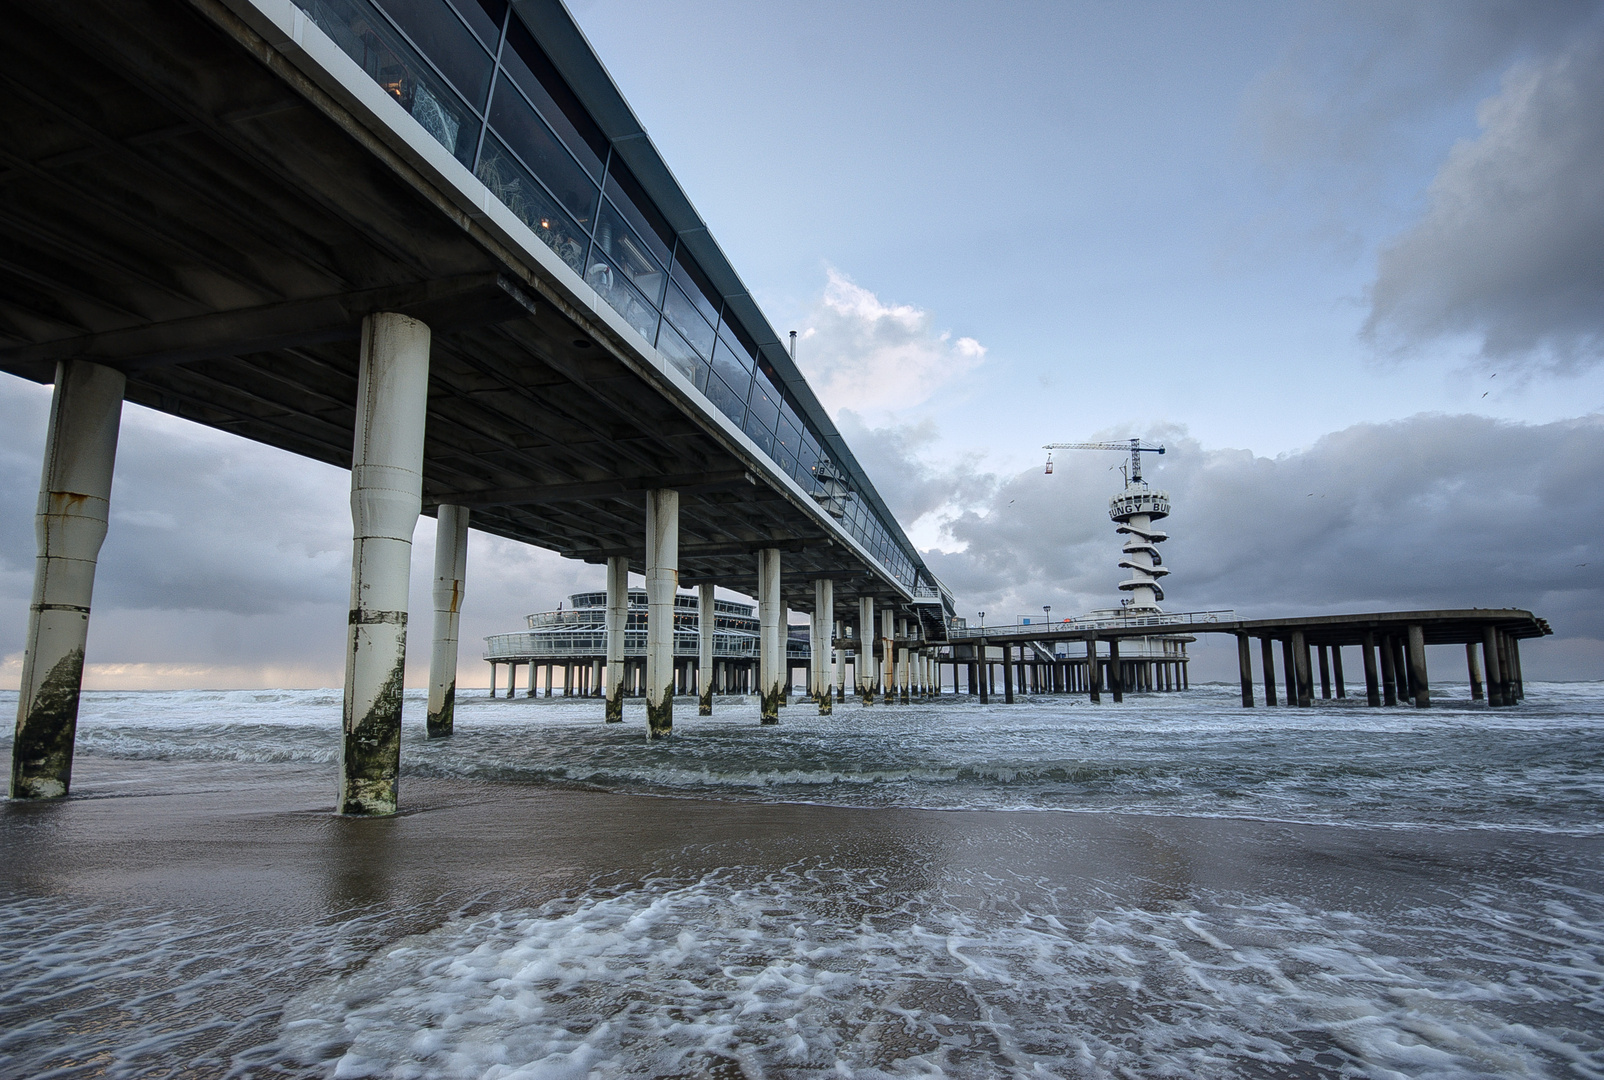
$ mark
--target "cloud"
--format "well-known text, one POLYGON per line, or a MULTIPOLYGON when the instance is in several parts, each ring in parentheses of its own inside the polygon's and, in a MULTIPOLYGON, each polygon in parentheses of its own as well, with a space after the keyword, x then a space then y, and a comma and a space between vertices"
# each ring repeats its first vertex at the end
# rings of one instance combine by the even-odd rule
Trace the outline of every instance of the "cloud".
POLYGON ((861 414, 883 414, 916 406, 930 399, 942 387, 973 370, 984 360, 987 349, 977 340, 934 329, 930 313, 908 304, 888 304, 832 267, 827 270, 827 286, 808 319, 797 361, 825 407, 833 414, 844 408, 861 414))
MULTIPOLYGON (((1592 476, 1604 454, 1604 415, 1533 426, 1473 416, 1421 415, 1392 423, 1362 424, 1329 434, 1304 451, 1267 459, 1245 450, 1205 448, 1179 428, 1153 431, 1170 452, 1147 466, 1151 482, 1170 491, 1174 509, 1165 526, 1173 538, 1165 544, 1167 610, 1234 609, 1246 617, 1450 607, 1523 607, 1549 619, 1561 638, 1604 640, 1604 490, 1592 476)), ((1116 453, 1060 453, 1053 476, 1034 469, 1004 478, 946 525, 960 551, 928 553, 927 561, 958 598, 962 614, 1009 618, 1038 611, 1045 603, 1064 615, 1117 604, 1119 541, 1107 516, 1107 501, 1122 485, 1116 453)), ((1604 650, 1594 650, 1595 675, 1604 675, 1604 650)), ((894 473, 898 463, 887 458, 875 475, 894 473)), ((939 490, 941 476, 921 480, 939 490)), ((964 483, 957 471, 946 482, 964 483)))
MULTIPOLYGON (((125 405, 113 484, 109 531, 99 559, 88 650, 87 686, 182 687, 338 686, 342 683, 352 535, 347 472, 134 405, 125 405)), ((17 686, 33 572, 35 541, 32 521, 51 389, 9 378, 0 381, 0 686, 17 686)), ((482 636, 521 628, 526 613, 553 608, 571 592, 602 586, 602 570, 538 549, 471 531, 460 668, 463 686, 483 686, 489 669, 479 658, 482 636)), ((429 654, 434 520, 422 518, 414 537, 408 684, 426 685, 429 654)))
POLYGON ((1455 145, 1431 185, 1425 215, 1384 250, 1379 261, 1365 333, 1377 343, 1404 350, 1438 338, 1470 337, 1485 360, 1537 369, 1581 369, 1604 359, 1604 148, 1604 28, 1595 21, 1557 53, 1539 62, 1520 62, 1506 74, 1500 91, 1479 109, 1480 135, 1455 145))

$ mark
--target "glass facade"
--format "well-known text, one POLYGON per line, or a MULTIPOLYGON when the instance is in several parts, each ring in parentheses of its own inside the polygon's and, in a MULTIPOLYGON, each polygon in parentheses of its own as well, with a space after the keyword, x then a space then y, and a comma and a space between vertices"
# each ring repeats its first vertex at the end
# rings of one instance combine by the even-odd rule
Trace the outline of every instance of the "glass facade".
POLYGON ((916 587, 916 567, 786 395, 781 381, 662 215, 506 0, 296 0, 310 18, 552 250, 850 533, 905 587, 916 587))

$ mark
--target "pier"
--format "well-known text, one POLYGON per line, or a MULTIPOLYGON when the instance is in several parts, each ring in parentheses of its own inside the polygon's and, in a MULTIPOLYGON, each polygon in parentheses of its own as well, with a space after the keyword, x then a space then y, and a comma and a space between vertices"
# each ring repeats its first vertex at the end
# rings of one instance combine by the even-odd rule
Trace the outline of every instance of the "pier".
POLYGON ((1520 609, 1469 609, 1312 616, 1244 621, 1230 611, 1160 614, 1066 621, 1056 624, 953 629, 940 662, 953 665, 952 684, 957 691, 960 668, 967 669, 969 693, 995 694, 994 664, 1004 672, 1005 700, 1012 701, 1014 679, 1038 692, 1081 693, 1098 702, 1105 690, 1118 702, 1128 689, 1159 690, 1185 689, 1189 684, 1184 639, 1177 655, 1133 659, 1120 656, 1120 642, 1166 635, 1228 634, 1237 638, 1242 705, 1251 708, 1256 704, 1252 641, 1258 640, 1264 705, 1311 706, 1318 674, 1320 699, 1344 699, 1349 695, 1342 650, 1357 649, 1368 706, 1406 704, 1425 709, 1431 700, 1425 645, 1463 645, 1470 696, 1493 707, 1512 706, 1524 699, 1519 642, 1552 634, 1548 621, 1520 609), (1059 644, 1085 649, 1081 657, 1058 652, 1059 644))
POLYGON ((0 371, 54 386, 38 511, 38 556, 12 762, 13 798, 67 795, 96 561, 106 532, 122 402, 128 401, 350 470, 353 542, 338 810, 356 816, 395 811, 412 535, 420 514, 438 519, 428 733, 451 735, 469 527, 607 567, 606 718, 621 717, 628 574, 644 577, 647 614, 642 665, 650 735, 672 732, 677 588, 730 587, 758 598, 757 676, 763 723, 777 722, 786 667, 781 610, 809 611, 812 641, 828 641, 843 614, 867 614, 890 684, 908 694, 910 654, 888 640, 943 641, 954 605, 886 506, 568 13, 556 0, 387 3, 368 0, 88 0, 70 5, 10 5, 0 16, 0 66, 11 92, 0 267, 0 371))

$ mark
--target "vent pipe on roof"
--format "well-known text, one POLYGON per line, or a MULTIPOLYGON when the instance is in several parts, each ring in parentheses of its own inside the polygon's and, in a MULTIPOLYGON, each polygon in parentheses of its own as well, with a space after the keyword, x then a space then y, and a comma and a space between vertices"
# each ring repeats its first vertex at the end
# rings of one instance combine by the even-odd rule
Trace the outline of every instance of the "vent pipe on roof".
POLYGON ((797 333, 794 329, 789 332, 789 344, 790 358, 794 364, 796 355, 796 349, 797 333))

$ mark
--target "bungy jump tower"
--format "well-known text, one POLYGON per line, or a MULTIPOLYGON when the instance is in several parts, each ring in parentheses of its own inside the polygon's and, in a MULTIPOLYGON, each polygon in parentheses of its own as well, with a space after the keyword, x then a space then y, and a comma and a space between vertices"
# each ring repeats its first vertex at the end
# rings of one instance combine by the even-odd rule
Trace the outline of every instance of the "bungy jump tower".
MULTIPOLYGON (((1145 453, 1165 454, 1163 445, 1145 445, 1138 437, 1123 441, 1074 442, 1046 444, 1049 455, 1045 472, 1053 473, 1052 450, 1126 450, 1130 456, 1123 490, 1110 499, 1109 515, 1124 539, 1119 567, 1130 574, 1117 587, 1130 595, 1119 608, 1089 611, 1086 620, 1139 620, 1161 616, 1164 590, 1160 580, 1169 574, 1157 546, 1168 539, 1168 534, 1154 526, 1171 512, 1168 493, 1151 487, 1142 476, 1141 455, 1145 453)), ((1139 689, 1148 681, 1149 661, 1178 661, 1173 688, 1186 688, 1186 644, 1196 639, 1189 635, 1169 634, 1126 639, 1123 660, 1134 668, 1129 675, 1139 689)), ((1157 688, 1172 688, 1159 678, 1157 688)))

